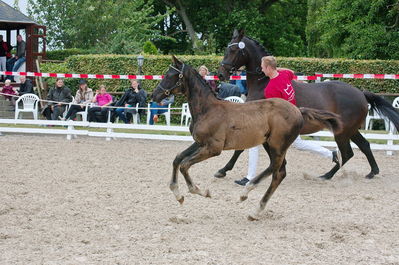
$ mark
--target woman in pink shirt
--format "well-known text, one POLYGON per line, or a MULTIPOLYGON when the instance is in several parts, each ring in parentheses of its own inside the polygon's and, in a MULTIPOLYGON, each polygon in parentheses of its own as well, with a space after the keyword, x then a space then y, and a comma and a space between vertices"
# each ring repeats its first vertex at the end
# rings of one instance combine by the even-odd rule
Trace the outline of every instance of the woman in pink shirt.
POLYGON ((106 91, 105 85, 100 85, 100 89, 95 91, 97 92, 96 93, 92 101, 93 103, 97 103, 96 106, 92 107, 88 110, 88 120, 91 122, 99 122, 103 121, 103 123, 106 119, 108 110, 107 106, 111 104, 113 100, 111 95, 108 93, 106 91), (101 115, 104 119, 99 119, 101 115))

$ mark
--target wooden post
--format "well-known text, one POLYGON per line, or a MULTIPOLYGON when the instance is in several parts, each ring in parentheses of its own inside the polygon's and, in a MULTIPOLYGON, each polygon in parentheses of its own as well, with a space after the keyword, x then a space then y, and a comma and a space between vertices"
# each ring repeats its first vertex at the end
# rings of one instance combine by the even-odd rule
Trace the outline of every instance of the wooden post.
MULTIPOLYGON (((38 89, 38 95, 41 100, 42 98, 42 93, 41 93, 44 89, 42 77, 35 77, 36 82, 38 89)), ((39 60, 37 60, 41 58, 41 56, 36 60, 36 67, 38 72, 40 72, 40 69, 39 60)), ((43 101, 40 101, 40 105, 42 109, 44 106, 43 101)))

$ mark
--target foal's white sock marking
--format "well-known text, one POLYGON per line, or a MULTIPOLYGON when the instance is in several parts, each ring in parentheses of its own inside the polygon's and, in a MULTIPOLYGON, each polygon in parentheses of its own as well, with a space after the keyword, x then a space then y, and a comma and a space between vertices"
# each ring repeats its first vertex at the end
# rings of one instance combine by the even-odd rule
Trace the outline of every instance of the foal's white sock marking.
POLYGON ((241 201, 243 201, 247 199, 248 197, 249 192, 253 190, 257 185, 254 184, 250 182, 249 181, 247 185, 246 185, 242 191, 240 198, 241 201))
POLYGON ((180 193, 178 185, 172 184, 171 183, 170 188, 175 196, 176 200, 179 201, 182 199, 182 195, 180 193))

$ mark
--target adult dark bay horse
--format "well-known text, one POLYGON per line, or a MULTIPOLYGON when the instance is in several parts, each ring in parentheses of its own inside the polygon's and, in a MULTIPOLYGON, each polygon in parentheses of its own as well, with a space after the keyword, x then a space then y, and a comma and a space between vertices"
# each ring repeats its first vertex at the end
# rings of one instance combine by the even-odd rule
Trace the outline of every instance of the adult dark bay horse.
POLYGON ((188 172, 189 168, 193 165, 207 159, 218 155, 224 150, 233 150, 244 149, 262 144, 270 157, 270 165, 246 186, 240 200, 247 200, 248 193, 264 178, 272 174, 272 181, 267 191, 261 200, 260 205, 254 215, 250 215, 249 219, 256 219, 259 213, 264 209, 267 202, 286 175, 286 162, 285 157, 287 149, 299 134, 305 119, 321 127, 327 127, 338 132, 341 128, 341 123, 337 115, 329 112, 305 108, 299 109, 286 101, 278 99, 259 100, 244 104, 230 102, 217 99, 211 89, 195 69, 173 57, 174 64, 169 69, 162 80, 153 93, 152 97, 154 101, 159 102, 170 94, 183 93, 187 98, 192 118, 190 131, 195 141, 191 146, 176 156, 173 162, 173 170, 170 188, 179 202, 183 204, 184 198, 180 193, 178 186, 177 177, 179 168, 184 177, 190 192, 210 198, 209 190, 201 191, 193 182, 188 172))
MULTIPOLYGON (((354 155, 350 143, 351 139, 366 156, 371 167, 371 171, 365 178, 372 178, 379 173, 379 169, 371 150, 369 142, 360 134, 359 129, 361 125, 364 121, 368 111, 368 107, 367 103, 370 103, 371 108, 384 115, 399 129, 399 115, 391 105, 381 97, 369 92, 360 90, 344 82, 336 81, 317 83, 304 83, 292 81, 296 95, 297 107, 305 107, 333 112, 341 116, 343 124, 343 130, 339 132, 334 132, 334 137, 342 156, 342 166, 354 155)), ((256 41, 248 37, 244 36, 244 32, 235 30, 231 41, 226 49, 224 57, 219 70, 219 78, 222 80, 228 79, 230 71, 246 65, 248 94, 247 101, 257 100, 264 98, 263 91, 270 79, 261 72, 261 58, 271 54, 262 46, 256 41)), ((233 156, 224 168, 220 169, 215 175, 215 177, 225 177, 226 171, 231 170, 242 151, 236 151, 233 156)), ((300 134, 307 134, 319 131, 322 128, 306 122, 300 134)), ((320 177, 326 179, 331 179, 340 167, 337 163, 329 172, 320 177)))

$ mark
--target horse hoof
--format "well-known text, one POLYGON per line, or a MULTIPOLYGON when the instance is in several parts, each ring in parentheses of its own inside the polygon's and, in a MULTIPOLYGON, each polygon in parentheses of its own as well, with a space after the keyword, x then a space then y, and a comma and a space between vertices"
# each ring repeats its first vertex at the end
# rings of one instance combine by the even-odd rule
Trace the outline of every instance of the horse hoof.
POLYGON ((318 177, 321 179, 326 180, 330 180, 333 176, 334 175, 326 174, 318 177))
POLYGON ((374 178, 375 174, 372 172, 369 173, 369 174, 365 176, 365 178, 370 179, 374 178))
POLYGON ((180 203, 181 206, 183 204, 184 200, 184 196, 182 196, 179 200, 178 198, 178 202, 180 203))
POLYGON ((211 198, 211 195, 209 190, 208 188, 205 192, 205 197, 211 198))
POLYGON ((247 200, 248 196, 243 196, 245 195, 241 196, 240 195, 240 200, 241 202, 247 200))
POLYGON ((213 175, 215 176, 213 177, 218 178, 224 178, 226 175, 227 174, 219 171, 213 175))
POLYGON ((247 219, 250 221, 258 221, 259 219, 258 218, 251 215, 248 215, 247 219))

